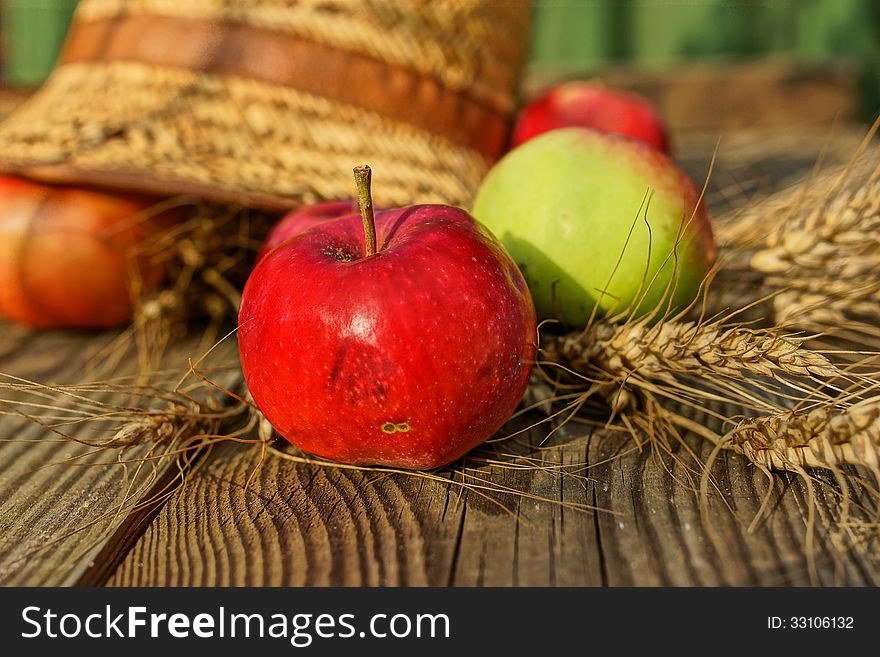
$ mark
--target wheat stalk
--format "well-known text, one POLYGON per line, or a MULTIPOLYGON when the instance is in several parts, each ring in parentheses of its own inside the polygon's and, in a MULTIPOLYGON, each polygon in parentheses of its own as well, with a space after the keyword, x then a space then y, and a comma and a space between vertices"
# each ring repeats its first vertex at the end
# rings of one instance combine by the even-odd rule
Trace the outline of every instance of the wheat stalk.
POLYGON ((831 327, 848 327, 854 320, 876 325, 880 317, 880 281, 861 288, 848 289, 844 284, 841 290, 833 290, 839 286, 834 285, 824 293, 812 291, 808 289, 793 289, 781 293, 773 299, 775 317, 780 324, 822 330, 831 327))
MULTIPOLYGON (((551 360, 587 378, 586 391, 604 398, 614 414, 623 414, 636 423, 647 414, 665 417, 672 425, 687 428, 727 449, 738 451, 756 464, 784 470, 797 466, 829 467, 834 464, 861 463, 873 467, 877 457, 876 443, 880 425, 872 427, 880 408, 880 400, 873 406, 840 401, 853 398, 857 391, 843 392, 830 385, 833 380, 854 381, 855 374, 841 369, 821 353, 805 348, 803 339, 781 333, 778 329, 757 329, 724 325, 719 319, 707 322, 672 321, 651 325, 643 321, 621 325, 598 321, 582 332, 553 338, 545 349, 551 360), (791 393, 787 402, 762 404, 762 418, 743 420, 725 437, 664 405, 665 398, 673 407, 690 397, 732 403, 744 411, 755 387, 768 380, 780 382, 780 389, 791 393), (806 400, 821 406, 807 415, 784 409, 806 400), (814 381, 816 385, 802 386, 804 380, 814 381)), ((732 415, 716 416, 720 426, 730 423, 732 415)))
POLYGON ((865 152, 856 154, 849 164, 830 171, 815 174, 799 184, 777 192, 718 218, 715 224, 716 239, 721 246, 751 249, 777 245, 783 241, 790 228, 818 228, 826 234, 842 233, 848 222, 857 216, 857 209, 876 203, 876 193, 864 190, 875 175, 880 161, 880 148, 872 147, 865 152), (843 219, 840 214, 849 206, 851 210, 843 219))
POLYGON ((804 228, 809 232, 821 229, 825 235, 843 233, 858 215, 858 208, 876 208, 878 199, 876 191, 866 190, 876 180, 880 156, 880 148, 872 143, 874 132, 880 125, 879 121, 870 131, 847 164, 825 172, 816 171, 801 183, 778 192, 718 218, 715 224, 716 239, 723 247, 741 249, 761 248, 767 246, 775 246, 784 241, 787 233, 792 229, 804 228), (850 213, 844 212, 849 207, 850 213))
POLYGON ((567 335, 557 339, 554 351, 574 370, 590 374, 601 371, 615 378, 624 378, 635 372, 648 379, 667 380, 676 374, 713 374, 729 377, 740 377, 744 372, 774 378, 784 374, 799 377, 831 378, 843 375, 826 357, 803 347, 801 340, 781 335, 776 331, 738 327, 726 328, 719 322, 665 322, 652 326, 642 322, 620 325, 599 321, 581 333, 567 335))
POLYGON ((804 413, 793 412, 743 420, 720 439, 720 445, 744 454, 750 461, 770 468, 796 471, 805 467, 833 468, 845 464, 865 465, 877 474, 880 461, 880 397, 873 397, 842 409, 829 404, 804 413))
POLYGON ((870 320, 876 320, 880 285, 880 150, 875 148, 853 161, 844 171, 828 174, 752 206, 747 212, 720 223, 719 240, 723 245, 725 265, 718 274, 716 289, 734 288, 750 294, 740 301, 727 295, 710 296, 711 308, 719 310, 768 296, 773 298, 772 308, 775 324, 835 330, 841 323, 863 322, 865 332, 870 332, 870 320), (741 280, 750 280, 752 290, 742 290, 741 280))
POLYGON ((812 207, 792 221, 785 223, 769 234, 764 247, 754 253, 750 262, 751 268, 767 274, 808 272, 829 280, 856 279, 867 275, 876 278, 880 264, 880 240, 876 239, 880 232, 880 167, 876 167, 865 185, 856 180, 845 190, 817 207, 812 207))
MULTIPOLYGON (((599 320, 584 331, 550 339, 545 351, 551 360, 584 377, 587 392, 604 397, 613 410, 634 419, 648 414, 662 415, 676 426, 688 428, 728 449, 742 453, 754 463, 778 470, 856 463, 877 469, 878 402, 850 404, 858 391, 845 393, 834 385, 857 383, 863 392, 876 386, 869 375, 856 375, 853 362, 844 370, 822 353, 804 347, 805 340, 785 326, 827 331, 855 327, 860 336, 880 335, 880 149, 875 148, 855 159, 844 170, 818 177, 753 206, 749 210, 719 223, 718 237, 724 251, 721 266, 703 311, 712 321, 631 322, 622 326, 599 320), (761 417, 743 420, 725 436, 665 407, 701 398, 736 404, 742 414, 763 413, 761 417), (779 403, 749 398, 754 386, 781 396, 779 403), (819 406, 808 413, 790 411, 802 401, 819 406), (751 310, 737 315, 719 313, 722 307, 751 310), (730 324, 747 318, 764 324, 730 324)), ((735 415, 728 413, 713 416, 727 425, 735 415)))
POLYGON ((800 211, 788 220, 776 225, 766 238, 766 251, 775 253, 780 260, 790 263, 810 267, 822 264, 839 249, 860 250, 866 248, 876 251, 876 245, 865 239, 865 233, 873 231, 880 227, 880 169, 874 160, 867 169, 859 171, 860 175, 855 175, 852 171, 843 188, 837 190, 833 179, 826 179, 820 188, 818 198, 809 198, 801 204, 800 211))
MULTIPOLYGON (((165 259, 167 284, 156 289, 136 291, 134 295, 134 312, 132 327, 142 371, 155 369, 166 346, 195 319, 206 319, 210 322, 204 331, 200 349, 206 348, 216 340, 223 325, 236 318, 242 289, 253 264, 253 258, 272 221, 272 216, 241 209, 208 205, 197 201, 191 201, 191 215, 158 235, 144 247, 144 257, 165 259)), ((179 203, 189 200, 183 196, 179 203)))
POLYGON ((161 443, 170 440, 180 426, 189 425, 188 421, 181 423, 178 417, 162 413, 164 414, 148 415, 128 422, 121 426, 109 441, 101 446, 109 448, 140 444, 148 441, 156 443, 161 443))

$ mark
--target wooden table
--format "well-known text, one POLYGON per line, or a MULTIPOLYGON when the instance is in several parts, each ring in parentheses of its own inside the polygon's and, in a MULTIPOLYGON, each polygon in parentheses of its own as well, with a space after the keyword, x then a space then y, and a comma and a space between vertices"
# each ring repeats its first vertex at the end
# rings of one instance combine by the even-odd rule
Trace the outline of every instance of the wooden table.
MULTIPOLYGON (((127 333, 35 332, 0 324, 0 436, 9 442, 0 443, 0 583, 7 585, 424 585, 439 586, 868 585, 880 584, 880 563, 868 553, 836 551, 834 534, 820 522, 809 532, 809 492, 801 479, 782 473, 769 479, 736 454, 721 454, 711 470, 713 484, 703 509, 698 491, 701 471, 711 447, 692 435, 669 455, 635 443, 622 432, 572 423, 545 442, 550 427, 541 424, 512 441, 495 442, 458 464, 428 476, 356 470, 286 460, 253 444, 219 442, 186 466, 185 485, 179 485, 180 457, 174 453, 137 465, 157 437, 147 437, 119 463, 117 450, 93 455, 91 446, 60 438, 54 430, 92 442, 97 428, 107 432, 117 425, 84 420, 76 409, 107 414, 108 406, 161 408, 150 398, 131 396, 132 386, 149 384, 168 392, 187 371, 187 358, 205 354, 198 325, 176 339, 163 357, 163 372, 140 377, 127 333), (752 523, 765 498, 772 512, 760 522, 752 523)), ((805 174, 828 140, 827 133, 762 139, 763 155, 749 160, 736 150, 754 147, 735 138, 723 140, 710 190, 716 214, 805 174)), ((242 390, 234 337, 212 351, 199 368, 224 387, 242 390)), ((698 180, 706 174, 713 140, 680 144, 680 159, 698 180)), ((832 499, 816 499, 818 515, 834 513, 832 499)), ((204 399, 205 385, 196 385, 192 392, 204 399)), ((199 381, 190 375, 183 388, 199 381)))

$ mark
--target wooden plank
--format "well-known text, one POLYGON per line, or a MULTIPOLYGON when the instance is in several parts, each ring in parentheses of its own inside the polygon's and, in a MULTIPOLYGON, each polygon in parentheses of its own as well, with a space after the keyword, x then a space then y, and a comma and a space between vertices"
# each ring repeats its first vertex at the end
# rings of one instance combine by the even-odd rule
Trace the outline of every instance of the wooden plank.
MULTIPOLYGON (((699 464, 678 450, 679 461, 647 449, 641 453, 612 461, 592 474, 603 482, 597 489, 597 502, 621 511, 617 518, 599 514, 600 540, 609 586, 704 586, 875 585, 880 581, 879 560, 864 562, 864 554, 836 554, 829 530, 818 527, 812 538, 808 538, 805 483, 788 475, 776 474, 772 482, 743 458, 733 454, 721 454, 711 474, 719 489, 709 495, 705 517, 700 510, 700 494, 690 487, 699 485, 699 464), (750 526, 767 494, 773 511, 750 532, 750 526)), ((692 436, 688 441, 702 464, 708 461, 713 446, 692 436)), ((607 445, 598 442, 599 457, 610 456, 615 448, 613 440, 607 445)), ((819 513, 831 514, 829 500, 819 501, 819 513)))
MULTIPOLYGON (((129 335, 112 331, 92 334, 61 331, 32 332, 5 324, 0 329, 0 445, 0 582, 4 585, 60 585, 73 583, 80 577, 110 536, 125 524, 128 514, 169 470, 176 471, 174 455, 154 459, 138 467, 137 460, 151 448, 150 440, 123 452, 119 449, 98 451, 75 440, 94 440, 115 430, 117 423, 86 421, 57 427, 73 439, 63 439, 45 425, 58 423, 58 416, 77 419, 77 409, 110 410, 92 406, 82 400, 138 408, 162 408, 164 404, 126 393, 134 383, 154 383, 170 390, 187 368, 186 357, 200 355, 197 337, 180 341, 166 352, 162 363, 169 368, 142 379, 130 378, 139 371, 129 335), (83 384, 79 391, 60 393, 56 387, 46 397, 38 387, 21 387, 21 378, 43 385, 83 384), (115 463, 123 453, 130 463, 115 463), (24 412, 40 420, 23 417, 24 412)), ((218 353, 235 349, 232 343, 220 346, 218 353)))
POLYGON ((562 477, 551 471, 513 471, 499 480, 527 492, 530 497, 515 495, 501 489, 488 490, 473 477, 506 470, 502 456, 497 466, 480 466, 473 474, 445 472, 431 478, 292 463, 270 455, 260 467, 259 448, 228 445, 217 452, 188 482, 185 493, 173 497, 110 580, 114 585, 420 585, 535 583, 545 580, 574 585, 589 577, 598 583, 598 564, 582 537, 591 534, 595 524, 588 514, 558 505, 583 498, 584 484, 580 477, 562 477), (562 565, 570 561, 582 564, 573 570, 562 565), (256 472, 247 489, 247 479, 256 472))
MULTIPOLYGON (((229 445, 217 451, 163 509, 107 583, 114 586, 286 585, 457 586, 809 585, 877 585, 880 581, 878 562, 863 563, 864 555, 836 555, 827 530, 816 528, 813 552, 808 549, 804 482, 777 475, 770 491, 768 479, 736 455, 721 456, 712 472, 721 493, 710 494, 706 521, 701 517, 698 466, 681 448, 664 458, 647 447, 640 451, 620 436, 601 431, 581 436, 570 430, 555 447, 543 450, 542 469, 525 469, 497 454, 485 453, 432 479, 296 464, 270 455, 260 467, 258 450, 229 445), (769 491, 775 511, 751 533, 747 529, 769 491), (554 464, 568 464, 566 471, 552 471, 554 464), (462 480, 483 488, 461 487, 462 480)), ((709 445, 691 437, 691 446, 704 462, 712 451, 709 445)), ((819 500, 819 511, 831 514, 827 501, 819 500)), ((535 446, 545 433, 534 431, 531 437, 535 446)))

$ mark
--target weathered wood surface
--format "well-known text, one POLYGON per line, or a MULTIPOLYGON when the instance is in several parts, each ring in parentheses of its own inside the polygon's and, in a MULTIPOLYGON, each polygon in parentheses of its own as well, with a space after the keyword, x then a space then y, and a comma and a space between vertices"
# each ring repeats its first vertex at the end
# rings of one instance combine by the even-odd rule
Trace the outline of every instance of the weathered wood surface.
MULTIPOLYGON (((163 509, 108 582, 112 585, 235 585, 506 586, 805 585, 876 585, 880 580, 880 563, 858 554, 839 555, 831 547, 829 534, 821 527, 807 535, 807 493, 803 482, 789 476, 775 476, 769 495, 773 512, 751 532, 747 531, 771 485, 767 477, 736 455, 721 455, 711 473, 720 491, 709 495, 705 523, 700 512, 698 464, 678 449, 677 460, 646 447, 638 451, 630 440, 600 430, 566 437, 561 445, 539 451, 542 468, 522 468, 502 457, 483 454, 494 466, 480 458, 430 479, 411 475, 374 473, 295 463, 270 456, 259 466, 259 449, 230 446, 219 450, 163 509)), ((712 449, 696 440, 692 445, 704 463, 712 449)), ((819 499, 819 513, 831 513, 826 500, 819 499)), ((535 442, 545 434, 533 431, 535 442)))
MULTIPOLYGON (((143 396, 126 393, 136 384, 153 383, 169 390, 187 369, 187 358, 200 356, 198 340, 182 339, 166 352, 162 365, 169 369, 138 379, 138 366, 129 338, 114 331, 97 334, 55 331, 35 332, 0 323, 0 479, 0 585, 70 585, 82 577, 109 538, 126 525, 134 508, 169 483, 166 473, 176 474, 176 454, 138 463, 151 447, 150 441, 122 452, 118 449, 99 450, 75 440, 94 442, 111 433, 131 415, 117 407, 154 409, 163 406, 143 396), (88 421, 80 411, 96 414, 114 414, 120 421, 88 421), (77 390, 46 390, 40 386, 63 386, 77 383, 77 390), (124 454, 127 464, 116 462, 124 454), (62 438, 56 431, 64 432, 70 438, 62 438), (33 381, 35 386, 25 384, 22 380, 33 381)), ((235 345, 221 345, 220 353, 235 345)))
MULTIPOLYGON (((83 455, 89 449, 72 441, 48 442, 52 432, 15 412, 47 413, 20 403, 34 400, 32 391, 3 389, 1 394, 0 436, 17 442, 0 442, 0 584, 219 585, 630 585, 878 585, 880 578, 876 549, 840 553, 821 518, 837 512, 829 487, 818 487, 814 506, 806 483, 790 474, 767 478, 737 455, 721 454, 714 464, 707 505, 701 513, 700 465, 710 457, 711 447, 695 437, 688 440, 696 460, 681 445, 666 456, 614 432, 572 424, 545 444, 546 426, 535 428, 516 444, 502 442, 433 477, 358 471, 292 462, 268 453, 262 461, 259 446, 226 443, 205 454, 182 488, 161 504, 143 510, 136 507, 177 473, 174 457, 156 461, 129 486, 119 465, 76 467, 48 463, 83 455), (772 513, 749 530, 764 496, 772 513), (505 452, 531 453, 530 469, 505 452)), ((827 129, 791 136, 773 133, 758 141, 724 136, 708 192, 716 215, 804 175, 824 148, 827 162, 844 161, 859 137, 827 129)), ((130 355, 111 362, 107 349, 118 335, 53 332, 38 334, 0 324, 0 372, 48 384, 83 383, 136 372, 130 355)), ((165 357, 167 385, 186 369, 186 357, 202 353, 195 337, 174 342, 165 357)), ((712 150, 680 140, 677 155, 696 181, 705 178, 712 150)), ((214 351, 205 365, 223 370, 227 388, 241 383, 232 339, 214 351)), ((95 400, 122 403, 123 392, 91 392, 95 400)), ((63 431, 75 436, 88 436, 88 425, 68 425, 63 431)))

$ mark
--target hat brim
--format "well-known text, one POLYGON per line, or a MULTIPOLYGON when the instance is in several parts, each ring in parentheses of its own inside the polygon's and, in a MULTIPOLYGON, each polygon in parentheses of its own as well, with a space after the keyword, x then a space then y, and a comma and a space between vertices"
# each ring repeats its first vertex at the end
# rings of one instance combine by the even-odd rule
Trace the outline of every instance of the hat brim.
POLYGON ((349 197, 354 192, 350 169, 359 164, 370 163, 376 175, 375 201, 386 206, 429 201, 467 206, 484 174, 505 148, 512 105, 508 80, 507 95, 489 90, 504 87, 505 74, 486 72, 492 84, 474 83, 473 92, 417 71, 358 52, 348 52, 289 33, 201 18, 121 14, 117 17, 75 21, 58 67, 41 90, 0 125, 0 170, 46 181, 105 187, 164 196, 189 193, 209 200, 280 211, 321 198, 349 197))
POLYGON ((190 193, 209 200, 279 211, 321 198, 352 196, 351 167, 368 162, 376 173, 376 202, 387 206, 418 202, 441 202, 466 205, 493 160, 481 153, 423 129, 371 111, 290 88, 252 80, 130 62, 70 63, 58 68, 44 87, 0 125, 0 170, 45 181, 102 186, 164 196, 190 193))

